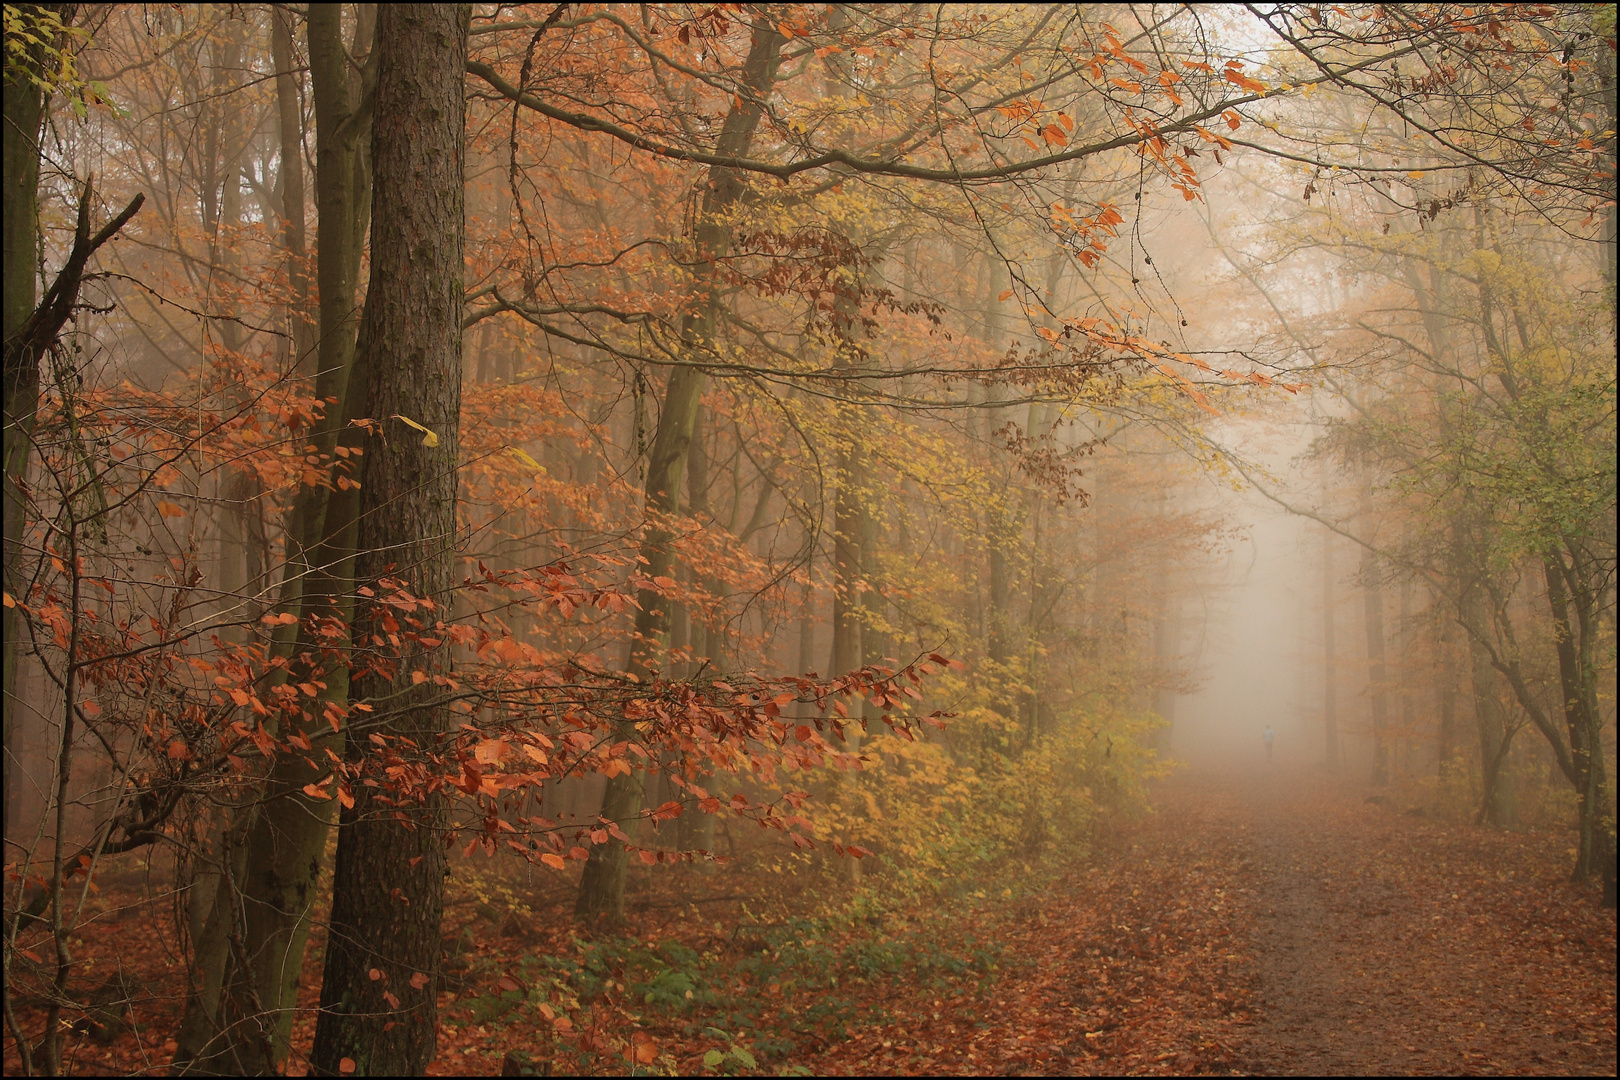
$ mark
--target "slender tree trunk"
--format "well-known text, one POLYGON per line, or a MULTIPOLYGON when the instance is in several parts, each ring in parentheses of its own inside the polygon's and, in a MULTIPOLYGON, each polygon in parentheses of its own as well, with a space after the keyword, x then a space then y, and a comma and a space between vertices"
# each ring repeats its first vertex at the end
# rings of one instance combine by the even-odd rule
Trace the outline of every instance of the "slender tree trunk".
MULTIPOLYGON (((700 405, 694 417, 687 458, 686 504, 688 516, 700 522, 708 518, 709 461, 703 428, 704 412, 700 405)), ((676 821, 677 844, 682 851, 712 851, 714 847, 714 816, 700 811, 696 797, 683 791, 680 797, 684 812, 676 821)), ((694 657, 708 657, 712 670, 717 674, 723 649, 719 634, 710 629, 713 624, 687 619, 694 657)), ((712 581, 705 582, 701 568, 691 567, 690 571, 694 579, 710 587, 711 591, 718 592, 712 581)), ((694 869, 706 871, 715 865, 705 860, 692 864, 694 869)))
MULTIPOLYGON (((362 471, 355 577, 381 597, 391 591, 382 579, 398 580, 424 606, 414 618, 427 631, 450 610, 456 525, 464 292, 464 71, 471 6, 447 5, 385 5, 379 13, 374 161, 375 185, 390 196, 378 202, 373 227, 371 283, 366 304, 367 401, 384 423, 383 438, 368 440, 362 471), (420 438, 396 417, 407 416, 436 434, 435 441, 420 438)), ((415 806, 379 801, 382 790, 356 783, 341 816, 332 915, 311 1067, 329 1075, 351 1070, 358 1076, 420 1075, 435 1055, 437 976, 443 898, 445 795, 415 792, 415 806)), ((408 758, 438 751, 451 715, 431 677, 449 672, 449 646, 407 642, 394 652, 382 645, 393 617, 372 608, 355 615, 355 640, 367 649, 358 658, 353 692, 376 705, 364 730, 352 731, 346 756, 359 763, 373 733, 388 740, 390 751, 408 758)))
POLYGON ((1364 549, 1362 565, 1364 625, 1368 660, 1368 690, 1372 731, 1374 746, 1373 785, 1383 785, 1389 783, 1388 713, 1383 609, 1384 603, 1377 559, 1371 552, 1364 549))
POLYGON ((275 73, 280 165, 278 179, 282 216, 282 234, 291 303, 289 323, 293 369, 308 375, 313 354, 315 329, 310 317, 309 302, 310 286, 306 266, 305 190, 303 144, 303 118, 299 90, 300 77, 295 69, 292 13, 284 6, 275 6, 270 12, 272 55, 275 73))
MULTIPOLYGON (((705 380, 704 370, 692 363, 671 367, 645 480, 644 502, 649 518, 669 517, 679 510, 681 481, 705 380)), ((695 288, 691 307, 699 313, 683 320, 683 338, 694 346, 691 356, 696 361, 713 346, 716 298, 712 268, 729 247, 730 231, 723 217, 747 189, 734 171, 714 165, 694 240, 709 268, 695 288)), ((613 838, 592 848, 576 897, 575 917, 586 922, 622 922, 629 855, 622 842, 613 838)), ((651 674, 652 662, 666 651, 670 621, 669 602, 652 590, 641 592, 627 669, 641 677, 651 674)), ((784 39, 773 23, 762 21, 753 28, 752 44, 744 65, 744 79, 759 102, 766 98, 774 85, 784 39)), ((621 823, 638 814, 644 800, 644 773, 634 770, 608 779, 601 812, 602 818, 621 823)), ((763 113, 757 102, 736 98, 723 124, 717 147, 721 154, 745 154, 763 113)), ((672 534, 662 522, 651 520, 641 544, 642 572, 649 578, 669 575, 673 565, 672 534)), ((629 741, 638 738, 633 722, 620 723, 618 737, 629 741)))
MULTIPOLYGON (((285 753, 274 762, 259 791, 236 812, 215 865, 232 869, 229 890, 220 890, 193 948, 192 985, 173 1068, 176 1072, 252 1074, 273 1071, 286 1057, 316 888, 336 807, 332 800, 311 798, 302 791, 312 775, 303 755, 285 753)), ((355 376, 355 289, 369 208, 369 111, 350 72, 338 5, 312 5, 307 23, 318 140, 317 193, 320 338, 316 394, 337 400, 312 433, 313 452, 331 457, 348 420, 369 414, 362 381, 355 376)), ((339 660, 347 641, 323 638, 309 620, 313 616, 347 632, 351 612, 357 490, 301 487, 287 522, 287 566, 279 607, 306 616, 286 644, 305 679, 313 672, 326 686, 306 714, 301 733, 314 744, 314 756, 343 753, 343 738, 321 714, 326 705, 344 706, 348 696, 348 668, 339 660)), ((363 5, 358 19, 353 53, 369 53, 374 5, 363 5)), ((358 446, 352 431, 342 441, 358 446)))
POLYGON ((1458 745, 1456 722, 1456 666, 1450 629, 1448 627, 1439 634, 1436 694, 1439 719, 1436 750, 1437 764, 1437 775, 1443 778, 1453 765, 1458 745))
MULTIPOLYGON (((1470 668, 1477 729, 1480 742, 1483 783, 1481 795, 1480 820, 1500 828, 1511 828, 1517 825, 1516 795, 1508 762, 1511 738, 1501 694, 1500 678, 1484 645, 1470 633, 1470 668)), ((1489 623, 1477 585, 1466 585, 1461 603, 1463 619, 1469 626, 1485 628, 1489 623)))
POLYGON ((1325 676, 1324 683, 1324 723, 1326 747, 1326 767, 1335 772, 1340 768, 1340 753, 1338 733, 1337 701, 1335 584, 1332 555, 1333 537, 1331 532, 1324 530, 1324 537, 1322 566, 1324 651, 1325 676))
POLYGON ((1571 595, 1566 583, 1567 562, 1557 552, 1545 552, 1542 562, 1549 603, 1553 618, 1565 720, 1569 738, 1580 824, 1576 863, 1572 875, 1575 880, 1585 880, 1595 872, 1602 877, 1606 905, 1615 904, 1615 849, 1614 822, 1608 800, 1602 740, 1602 723, 1597 701, 1596 666, 1592 658, 1591 629, 1596 620, 1594 604, 1585 602, 1585 597, 1575 596, 1578 617, 1573 624, 1570 617, 1571 595))

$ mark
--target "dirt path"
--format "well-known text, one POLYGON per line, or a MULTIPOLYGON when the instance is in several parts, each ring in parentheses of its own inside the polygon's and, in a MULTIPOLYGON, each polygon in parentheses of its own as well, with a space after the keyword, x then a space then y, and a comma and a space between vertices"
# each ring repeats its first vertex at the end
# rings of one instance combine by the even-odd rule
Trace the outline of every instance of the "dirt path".
POLYGON ((1436 823, 1303 773, 1283 773, 1244 785, 1239 800, 1252 839, 1258 1024, 1239 1061, 1246 1071, 1287 1074, 1615 1072, 1615 921, 1593 910, 1593 894, 1563 882, 1564 852, 1550 852, 1554 837, 1505 835, 1436 823))
POLYGON ((1400 805, 1367 803, 1368 791, 1331 783, 1322 772, 1277 770, 1245 776, 1180 775, 1156 792, 1157 813, 1120 831, 1100 858, 1043 897, 1010 910, 1000 936, 1024 965, 1008 971, 988 1002, 932 1013, 895 1002, 895 1023, 865 1031, 811 1063, 817 1072, 1018 1074, 1613 1074, 1616 1066, 1615 916, 1596 907, 1597 891, 1566 883, 1567 858, 1552 836, 1502 834, 1406 814, 1400 805))

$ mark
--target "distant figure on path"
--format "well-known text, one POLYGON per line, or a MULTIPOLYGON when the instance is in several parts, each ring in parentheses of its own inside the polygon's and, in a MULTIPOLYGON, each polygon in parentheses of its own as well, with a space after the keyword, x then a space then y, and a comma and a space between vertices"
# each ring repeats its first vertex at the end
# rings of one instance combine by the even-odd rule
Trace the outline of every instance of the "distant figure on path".
POLYGON ((1272 759, 1273 755, 1274 737, 1274 730, 1269 724, 1265 729, 1262 737, 1264 742, 1268 761, 1272 759))

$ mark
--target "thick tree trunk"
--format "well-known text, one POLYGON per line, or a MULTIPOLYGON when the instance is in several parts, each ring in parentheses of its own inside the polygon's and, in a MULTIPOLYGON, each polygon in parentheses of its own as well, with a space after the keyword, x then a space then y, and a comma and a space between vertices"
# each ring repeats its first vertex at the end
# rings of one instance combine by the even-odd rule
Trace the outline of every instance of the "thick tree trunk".
MULTIPOLYGON (((38 224, 37 197, 40 158, 38 141, 45 113, 44 91, 29 78, 29 57, 7 54, 4 73, 3 129, 0 133, 3 174, 0 189, 6 211, 0 217, 0 235, 3 239, 3 340, 10 341, 29 319, 37 304, 38 250, 36 244, 38 224)), ((19 554, 25 515, 21 486, 26 479, 38 389, 38 358, 30 356, 14 367, 8 363, 3 376, 3 488, 4 590, 15 596, 21 593, 19 554)), ((3 611, 3 695, 5 819, 8 824, 16 820, 17 799, 22 787, 13 776, 13 717, 22 713, 24 705, 15 699, 21 625, 19 610, 8 605, 3 611)), ((44 5, 58 10, 66 21, 75 5, 44 5)))
MULTIPOLYGON (((679 511, 681 482, 706 375, 700 366, 683 364, 671 368, 645 481, 644 504, 650 516, 669 517, 679 511)), ((693 346, 692 359, 700 359, 712 346, 716 299, 712 268, 729 247, 730 230, 722 219, 746 189, 734 171, 717 166, 712 169, 694 242, 711 271, 700 276, 691 304, 700 314, 683 319, 683 337, 693 346)), ((768 97, 774 84, 784 38, 771 22, 762 21, 755 28, 743 75, 756 100, 736 99, 724 122, 717 147, 720 154, 745 155, 763 112, 756 102, 768 97)), ((622 921, 629 854, 621 841, 613 838, 592 848, 576 897, 575 917, 586 922, 622 921)), ((640 677, 650 673, 654 661, 666 651, 670 624, 670 602, 651 590, 641 592, 627 668, 640 677)), ((638 814, 644 801, 644 773, 635 769, 608 779, 600 816, 620 824, 638 814)), ((672 536, 667 527, 654 521, 648 525, 641 545, 642 571, 648 578, 669 575, 673 567, 672 536)), ((638 738, 634 723, 623 722, 617 735, 626 741, 638 738)))
MULTIPOLYGON (((374 166, 376 188, 390 195, 377 203, 373 226, 371 283, 365 313, 368 405, 383 422, 383 438, 368 440, 362 468, 355 578, 382 597, 392 590, 380 580, 394 579, 425 604, 416 617, 427 630, 450 609, 456 522, 464 281, 464 76, 471 5, 386 5, 379 11, 374 166), (437 439, 420 439, 402 415, 430 429, 437 439)), ((326 1074, 420 1075, 435 1055, 437 975, 443 899, 445 796, 417 792, 414 806, 380 802, 381 789, 358 784, 341 816, 331 924, 311 1067, 326 1074)), ((354 694, 376 703, 367 725, 349 732, 348 759, 359 762, 373 733, 404 757, 437 751, 450 717, 431 676, 449 672, 449 646, 419 643, 384 647, 392 617, 368 610, 355 614, 355 638, 367 651, 358 655, 354 694)))

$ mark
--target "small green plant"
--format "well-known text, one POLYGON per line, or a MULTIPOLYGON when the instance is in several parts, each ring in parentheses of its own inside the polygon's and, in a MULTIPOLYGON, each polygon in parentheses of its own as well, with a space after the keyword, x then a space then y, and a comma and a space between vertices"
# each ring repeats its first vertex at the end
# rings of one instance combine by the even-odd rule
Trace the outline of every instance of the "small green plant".
POLYGON ((753 1053, 745 1046, 737 1042, 725 1030, 715 1027, 705 1028, 705 1034, 723 1041, 730 1045, 728 1050, 711 1049, 705 1053, 703 1061, 706 1069, 723 1075, 735 1075, 746 1069, 751 1071, 758 1068, 758 1063, 753 1053))

